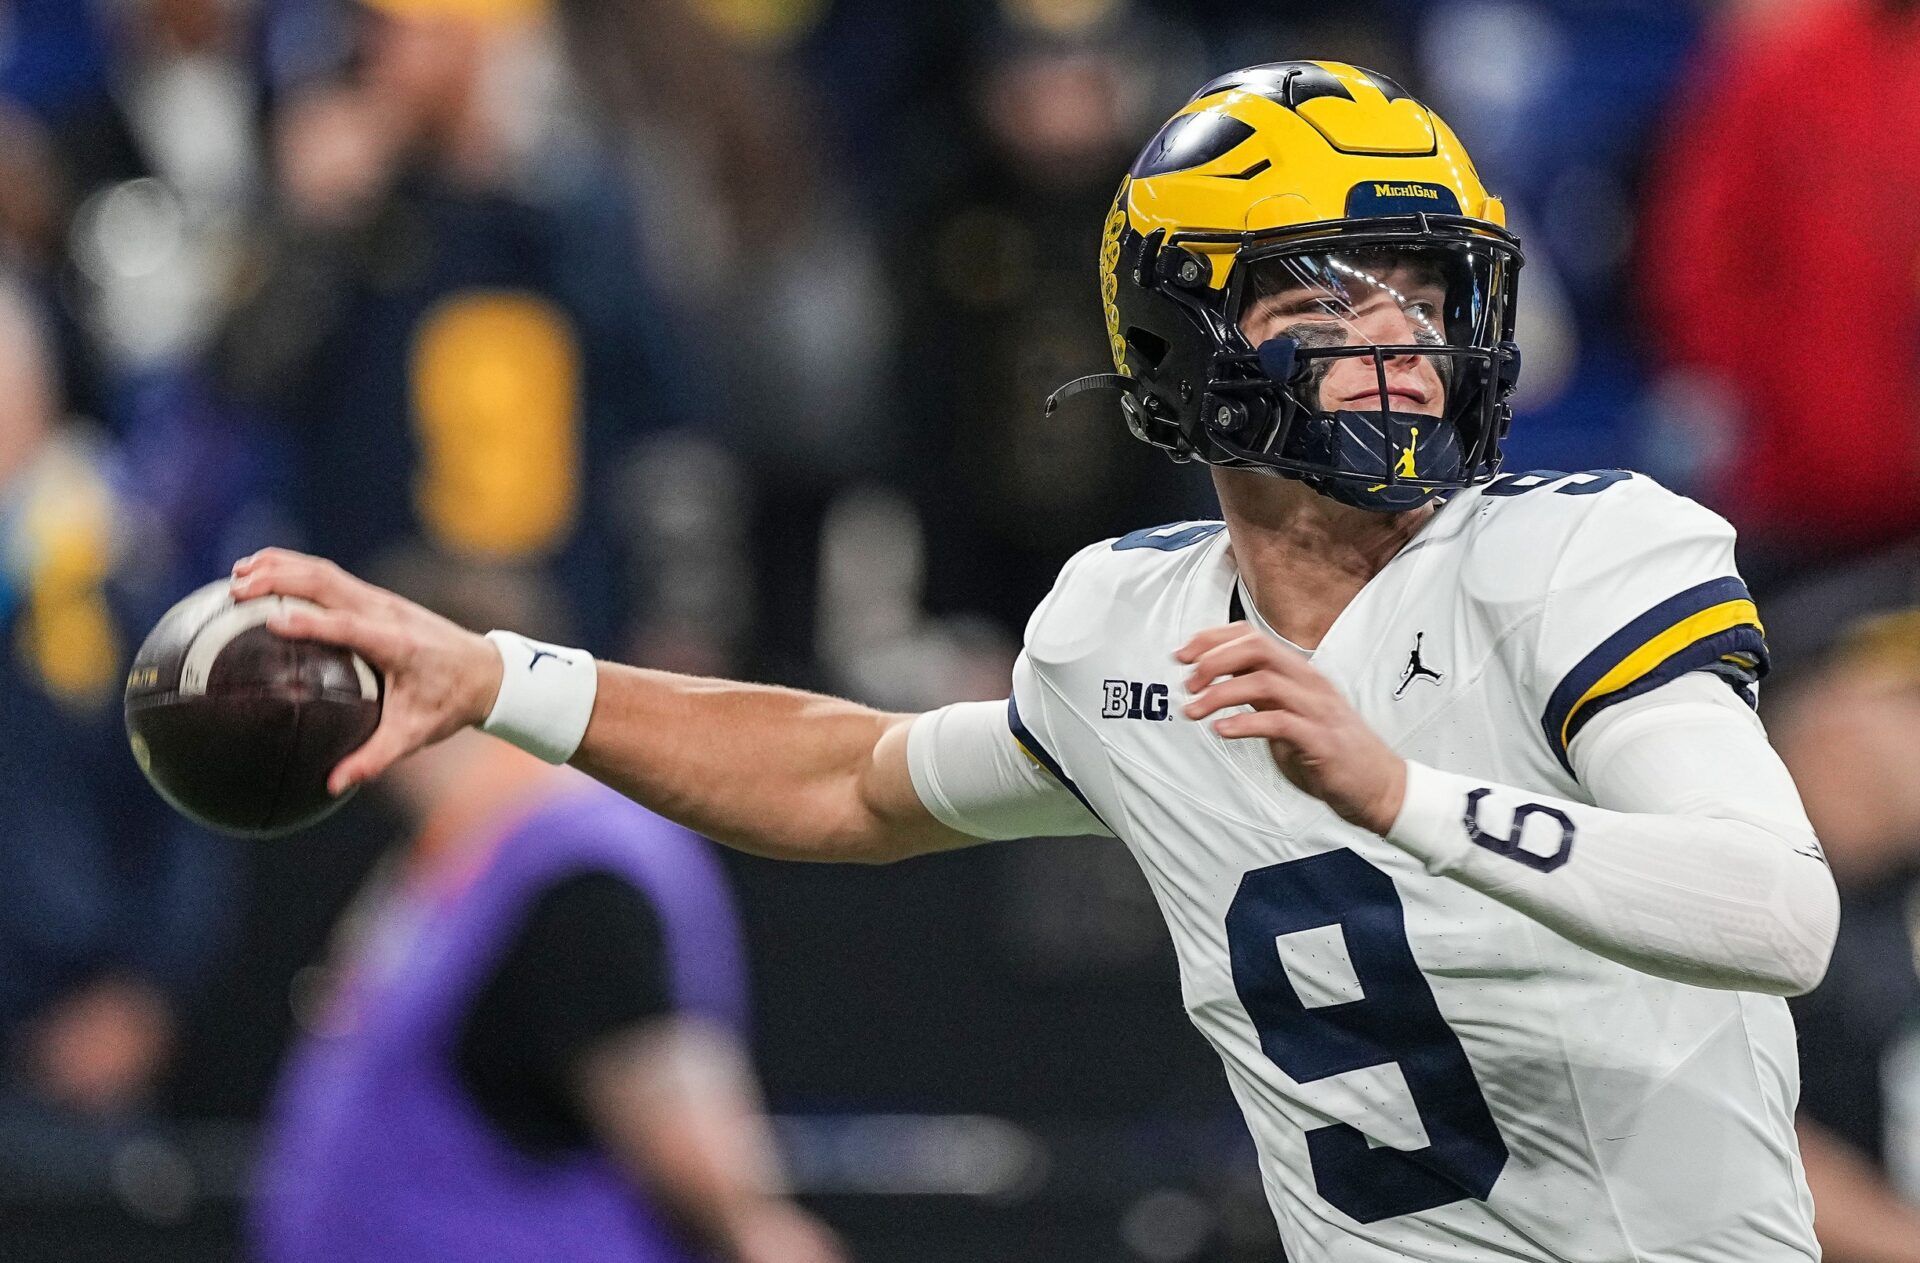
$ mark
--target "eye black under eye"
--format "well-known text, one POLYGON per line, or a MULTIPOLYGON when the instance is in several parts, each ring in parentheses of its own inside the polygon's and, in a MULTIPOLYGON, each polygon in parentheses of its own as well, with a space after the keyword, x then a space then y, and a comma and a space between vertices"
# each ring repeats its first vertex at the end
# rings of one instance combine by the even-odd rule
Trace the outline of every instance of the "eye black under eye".
POLYGON ((1311 349, 1344 345, 1346 339, 1346 332, 1343 326, 1336 322, 1320 321, 1303 321, 1284 326, 1278 333, 1293 338, 1302 349, 1311 349))

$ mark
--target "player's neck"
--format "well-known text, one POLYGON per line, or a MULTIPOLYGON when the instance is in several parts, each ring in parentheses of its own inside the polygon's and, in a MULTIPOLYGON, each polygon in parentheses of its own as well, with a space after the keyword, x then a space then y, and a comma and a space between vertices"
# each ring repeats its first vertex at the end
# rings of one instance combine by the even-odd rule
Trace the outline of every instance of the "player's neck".
POLYGON ((1431 505, 1402 513, 1374 513, 1338 504, 1299 482, 1242 471, 1215 470, 1215 482, 1228 528, 1235 566, 1255 608, 1276 633, 1302 648, 1315 649, 1347 603, 1420 531, 1435 511, 1431 505))

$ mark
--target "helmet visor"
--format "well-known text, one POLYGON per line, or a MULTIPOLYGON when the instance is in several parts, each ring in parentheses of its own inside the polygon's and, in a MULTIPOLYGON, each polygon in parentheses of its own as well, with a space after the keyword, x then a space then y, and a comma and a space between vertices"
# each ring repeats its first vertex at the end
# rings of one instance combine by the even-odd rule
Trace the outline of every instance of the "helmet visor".
MULTIPOLYGON (((1285 246, 1249 251, 1236 265, 1225 311, 1229 336, 1246 348, 1220 363, 1230 378, 1238 367, 1262 382, 1255 393, 1285 396, 1253 412, 1265 420, 1226 445, 1239 457, 1282 469, 1348 479, 1438 488, 1462 485, 1484 475, 1497 447, 1495 412, 1508 323, 1504 309, 1514 257, 1509 245, 1488 239, 1464 238, 1446 241, 1342 243, 1336 248, 1285 246)), ((1215 380, 1211 388, 1230 395, 1247 391, 1250 384, 1215 380)))
POLYGON ((1299 401, 1319 411, 1392 409, 1438 417, 1447 416, 1456 400, 1457 356, 1423 352, 1428 348, 1491 349, 1500 337, 1489 298, 1494 289, 1495 256, 1467 242, 1284 253, 1245 261, 1232 319, 1251 348, 1283 335, 1293 339, 1315 392, 1299 401), (1381 397, 1373 348, 1399 352, 1386 357, 1387 398, 1381 397))

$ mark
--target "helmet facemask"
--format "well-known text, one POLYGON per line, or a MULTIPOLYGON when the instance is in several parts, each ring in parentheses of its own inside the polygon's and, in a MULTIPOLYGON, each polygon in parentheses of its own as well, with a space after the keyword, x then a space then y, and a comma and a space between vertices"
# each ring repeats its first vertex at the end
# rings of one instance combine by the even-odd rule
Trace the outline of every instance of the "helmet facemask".
POLYGON ((1199 416, 1203 442, 1194 446, 1210 462, 1297 477, 1336 501, 1377 512, 1405 511, 1443 493, 1489 479, 1496 472, 1519 358, 1511 339, 1511 285, 1519 254, 1505 242, 1481 236, 1356 232, 1302 241, 1245 245, 1236 256, 1219 312, 1205 312, 1213 344, 1199 416))

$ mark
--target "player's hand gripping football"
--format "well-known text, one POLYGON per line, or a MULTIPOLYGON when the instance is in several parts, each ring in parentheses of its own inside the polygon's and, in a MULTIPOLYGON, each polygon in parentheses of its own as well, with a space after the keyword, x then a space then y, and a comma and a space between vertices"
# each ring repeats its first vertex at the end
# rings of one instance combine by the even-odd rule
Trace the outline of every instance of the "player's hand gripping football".
POLYGON ((346 647, 360 654, 385 677, 380 724, 372 736, 332 771, 327 787, 335 796, 376 777, 404 756, 485 719, 498 692, 503 672, 499 653, 487 640, 415 604, 356 578, 328 560, 274 547, 241 560, 234 566, 232 592, 237 601, 273 595, 304 598, 321 608, 285 606, 269 620, 268 629, 287 638, 315 640, 346 647))
POLYGON ((1406 762, 1380 739, 1329 680, 1301 655, 1242 621, 1200 632, 1175 653, 1176 660, 1192 668, 1184 683, 1192 699, 1183 709, 1187 718, 1199 720, 1237 706, 1251 706, 1253 711, 1225 715, 1212 721, 1214 730, 1224 737, 1265 739, 1281 772, 1301 790, 1327 803, 1342 819, 1375 833, 1385 834, 1400 811, 1406 784, 1406 762))

